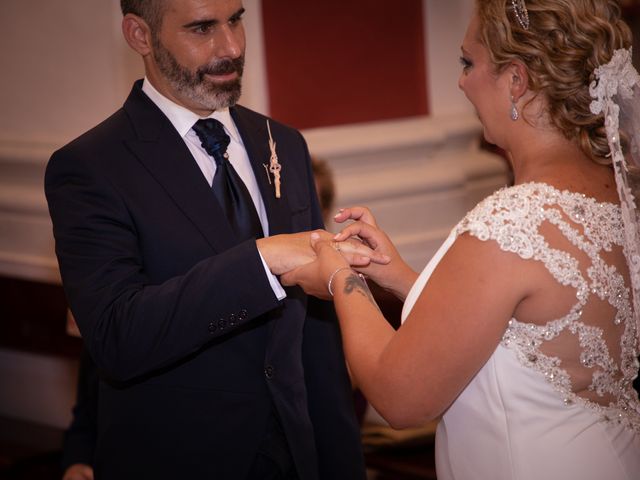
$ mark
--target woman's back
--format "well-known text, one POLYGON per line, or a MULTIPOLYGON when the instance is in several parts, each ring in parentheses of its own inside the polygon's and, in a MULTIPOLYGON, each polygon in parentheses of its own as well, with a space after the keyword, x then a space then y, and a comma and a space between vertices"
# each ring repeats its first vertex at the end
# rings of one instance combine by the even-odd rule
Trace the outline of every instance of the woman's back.
POLYGON ((640 470, 640 460, 637 456, 640 429, 640 404, 631 384, 638 371, 636 333, 624 249, 624 239, 620 209, 616 204, 597 201, 582 194, 559 190, 544 183, 528 183, 500 191, 479 204, 454 230, 455 236, 469 234, 481 240, 496 242, 505 255, 518 255, 521 260, 518 274, 526 276, 532 293, 519 304, 498 348, 445 414, 438 431, 438 471, 441 478, 466 478, 466 467, 473 467, 476 478, 546 478, 600 478, 601 472, 607 472, 607 478, 635 478, 640 470))
POLYGON ((484 212, 471 221, 487 222, 499 242, 511 243, 508 248, 528 260, 523 267, 523 274, 531 277, 533 293, 518 306, 504 339, 515 342, 519 351, 528 358, 527 365, 555 378, 550 382, 570 400, 584 399, 603 407, 623 402, 626 394, 632 391, 632 382, 638 372, 635 323, 633 317, 629 273, 624 252, 624 234, 620 209, 616 204, 598 201, 582 194, 558 190, 545 184, 527 184, 515 188, 513 193, 485 202, 484 212), (504 208, 502 216, 487 210, 504 208))

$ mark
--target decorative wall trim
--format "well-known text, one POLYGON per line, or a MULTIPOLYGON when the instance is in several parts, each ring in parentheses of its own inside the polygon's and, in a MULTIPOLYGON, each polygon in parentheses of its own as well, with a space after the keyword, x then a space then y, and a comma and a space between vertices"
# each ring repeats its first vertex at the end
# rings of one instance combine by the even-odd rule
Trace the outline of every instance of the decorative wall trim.
MULTIPOLYGON (((421 269, 453 227, 475 203, 506 183, 506 166, 500 158, 478 148, 482 128, 477 119, 468 113, 444 116, 422 117, 357 125, 306 130, 304 134, 313 155, 326 159, 333 169, 337 193, 337 206, 366 205, 372 209, 379 223, 396 243, 400 252, 414 268, 421 269)), ((337 230, 338 226, 328 225, 329 230, 337 230)))
MULTIPOLYGON (((496 157, 478 148, 480 129, 478 121, 470 114, 426 117, 306 130, 304 134, 314 155, 325 158, 333 169, 337 192, 337 206, 361 204, 370 206, 378 218, 380 224, 397 243, 400 251, 416 269, 421 268, 448 233, 449 229, 479 200, 503 184, 506 178, 504 164, 496 157)), ((52 144, 0 141, 0 274, 57 284, 59 279, 50 222, 43 190, 43 179, 46 162, 56 146, 52 144)), ((327 226, 334 231, 337 226, 327 226)))
POLYGON ((59 283, 59 277, 47 207, 43 189, 44 168, 49 157, 56 147, 54 144, 22 141, 0 141, 0 275, 42 281, 48 283, 59 283))

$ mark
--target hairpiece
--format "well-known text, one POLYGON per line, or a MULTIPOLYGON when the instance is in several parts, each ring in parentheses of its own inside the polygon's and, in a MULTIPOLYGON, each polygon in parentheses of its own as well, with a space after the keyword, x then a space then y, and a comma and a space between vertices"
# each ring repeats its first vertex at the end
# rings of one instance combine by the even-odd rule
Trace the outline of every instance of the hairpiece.
POLYGON ((530 25, 528 11, 524 0, 511 0, 513 10, 516 18, 521 27, 525 30, 528 30, 530 25))

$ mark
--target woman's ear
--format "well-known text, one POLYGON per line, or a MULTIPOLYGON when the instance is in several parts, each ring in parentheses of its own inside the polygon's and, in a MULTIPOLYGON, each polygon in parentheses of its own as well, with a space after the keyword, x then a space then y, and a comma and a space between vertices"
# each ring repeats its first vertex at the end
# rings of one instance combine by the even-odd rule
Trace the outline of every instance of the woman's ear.
POLYGON ((524 64, 518 61, 513 61, 507 69, 509 75, 510 87, 510 93, 514 101, 518 101, 526 92, 528 88, 528 73, 524 64))
POLYGON ((151 43, 151 32, 147 23, 140 16, 129 13, 123 17, 122 24, 122 30, 125 39, 131 48, 144 57, 152 52, 151 43))

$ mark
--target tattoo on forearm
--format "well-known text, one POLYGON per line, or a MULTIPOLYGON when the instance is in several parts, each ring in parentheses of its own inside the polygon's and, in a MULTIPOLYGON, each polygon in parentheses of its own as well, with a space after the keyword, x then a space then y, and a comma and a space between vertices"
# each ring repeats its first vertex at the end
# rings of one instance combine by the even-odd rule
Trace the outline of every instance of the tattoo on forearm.
POLYGON ((344 289, 344 293, 349 294, 356 292, 362 295, 366 298, 379 310, 379 308, 363 276, 359 274, 351 273, 346 279, 344 289))

